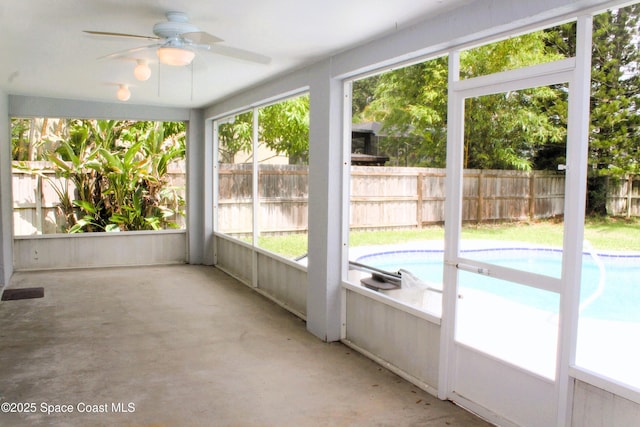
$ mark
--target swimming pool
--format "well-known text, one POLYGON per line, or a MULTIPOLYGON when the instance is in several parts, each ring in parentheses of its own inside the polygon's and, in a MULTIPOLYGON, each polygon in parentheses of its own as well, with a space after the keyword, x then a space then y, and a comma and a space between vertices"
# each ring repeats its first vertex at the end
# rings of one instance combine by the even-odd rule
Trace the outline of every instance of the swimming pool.
MULTIPOLYGON (((601 253, 594 256, 584 252, 581 292, 581 317, 640 323, 640 284, 637 279, 640 275, 640 255, 632 254, 613 254, 601 253), (604 286, 600 294, 598 291, 601 276, 604 280, 604 286)), ((464 250, 461 255, 480 261, 499 264, 503 266, 540 273, 559 278, 561 271, 562 251, 557 249, 512 247, 464 250)), ((372 253, 358 257, 356 262, 389 271, 407 270, 427 283, 441 284, 443 273, 443 250, 400 249, 396 250, 372 253)), ((481 275, 465 273, 464 286, 496 295, 537 309, 558 313, 558 295, 524 286, 503 287, 500 281, 481 275)))

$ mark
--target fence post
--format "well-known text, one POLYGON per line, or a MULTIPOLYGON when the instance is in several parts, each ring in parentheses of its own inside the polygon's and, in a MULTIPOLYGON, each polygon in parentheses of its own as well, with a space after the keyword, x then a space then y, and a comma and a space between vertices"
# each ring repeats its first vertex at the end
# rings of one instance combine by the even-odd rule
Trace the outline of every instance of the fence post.
POLYGON ((631 217, 632 204, 633 194, 633 179, 632 175, 628 175, 627 180, 627 213, 626 217, 629 218, 631 217))
POLYGON ((418 173, 417 178, 417 205, 416 209, 417 225, 418 228, 422 228, 423 222, 423 213, 422 215, 423 207, 423 189, 424 173, 418 173))
POLYGON ((533 221, 535 217, 535 171, 531 171, 533 172, 528 172, 530 173, 529 186, 529 221, 533 221))
POLYGON ((36 226, 36 230, 39 235, 43 234, 43 227, 42 202, 43 194, 42 177, 38 174, 36 180, 35 198, 36 220, 35 218, 36 226))
POLYGON ((482 219, 483 197, 482 187, 483 179, 483 170, 480 170, 478 174, 477 185, 477 222, 478 224, 482 223, 482 219))

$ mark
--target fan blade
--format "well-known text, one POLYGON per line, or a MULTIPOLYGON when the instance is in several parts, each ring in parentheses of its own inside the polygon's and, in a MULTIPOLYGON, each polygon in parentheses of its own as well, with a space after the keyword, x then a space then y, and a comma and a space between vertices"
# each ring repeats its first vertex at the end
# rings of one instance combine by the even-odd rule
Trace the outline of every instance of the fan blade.
POLYGON ((103 56, 98 58, 98 60, 107 59, 113 59, 127 56, 134 53, 142 51, 161 46, 161 43, 154 43, 156 44, 147 45, 129 49, 122 51, 103 56))
POLYGON ((148 36, 128 34, 123 33, 107 32, 98 31, 84 30, 83 32, 90 35, 102 36, 117 37, 121 37, 134 38, 150 40, 159 40, 159 38, 154 36, 148 36))
POLYGON ((201 32, 191 32, 180 34, 180 38, 195 44, 212 44, 222 42, 223 40, 217 37, 205 32, 199 31, 201 32))
POLYGON ((245 50, 216 44, 211 46, 208 50, 211 52, 222 55, 251 62, 263 64, 269 64, 272 59, 266 56, 245 50))

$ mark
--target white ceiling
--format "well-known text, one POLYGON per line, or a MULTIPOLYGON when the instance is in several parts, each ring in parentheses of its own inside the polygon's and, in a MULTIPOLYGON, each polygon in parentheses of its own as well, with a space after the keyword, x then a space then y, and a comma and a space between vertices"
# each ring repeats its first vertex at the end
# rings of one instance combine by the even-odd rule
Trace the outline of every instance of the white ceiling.
POLYGON ((0 2, 0 89, 9 94, 114 102, 118 84, 130 84, 132 94, 129 103, 136 104, 184 107, 201 107, 232 94, 240 89, 312 63, 336 53, 386 35, 469 2, 465 0, 162 0, 5 0, 0 2), (151 36, 154 23, 166 20, 164 14, 171 10, 185 12, 197 27, 224 40, 223 45, 256 52, 271 58, 270 64, 264 65, 233 59, 208 52, 198 53, 192 69, 187 67, 158 66, 154 50, 143 51, 133 56, 152 60, 152 76, 147 82, 139 82, 133 77, 134 59, 97 59, 112 53, 148 44, 145 40, 89 36, 83 30, 107 31, 151 36))

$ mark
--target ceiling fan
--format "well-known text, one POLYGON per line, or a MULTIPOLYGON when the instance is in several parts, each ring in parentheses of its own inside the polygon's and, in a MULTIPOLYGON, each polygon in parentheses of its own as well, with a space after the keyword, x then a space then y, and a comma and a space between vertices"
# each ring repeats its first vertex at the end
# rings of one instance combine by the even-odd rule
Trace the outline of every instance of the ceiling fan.
POLYGON ((121 37, 150 40, 155 42, 145 46, 137 47, 114 53, 100 58, 105 59, 126 57, 138 52, 155 48, 160 63, 169 65, 182 66, 189 65, 193 60, 197 51, 202 50, 242 60, 263 64, 269 64, 271 59, 267 56, 241 49, 220 45, 223 40, 208 33, 202 31, 197 27, 189 22, 188 16, 184 12, 170 11, 166 13, 167 21, 156 23, 153 28, 154 36, 150 36, 86 30, 84 32, 90 35, 100 36, 121 37))

